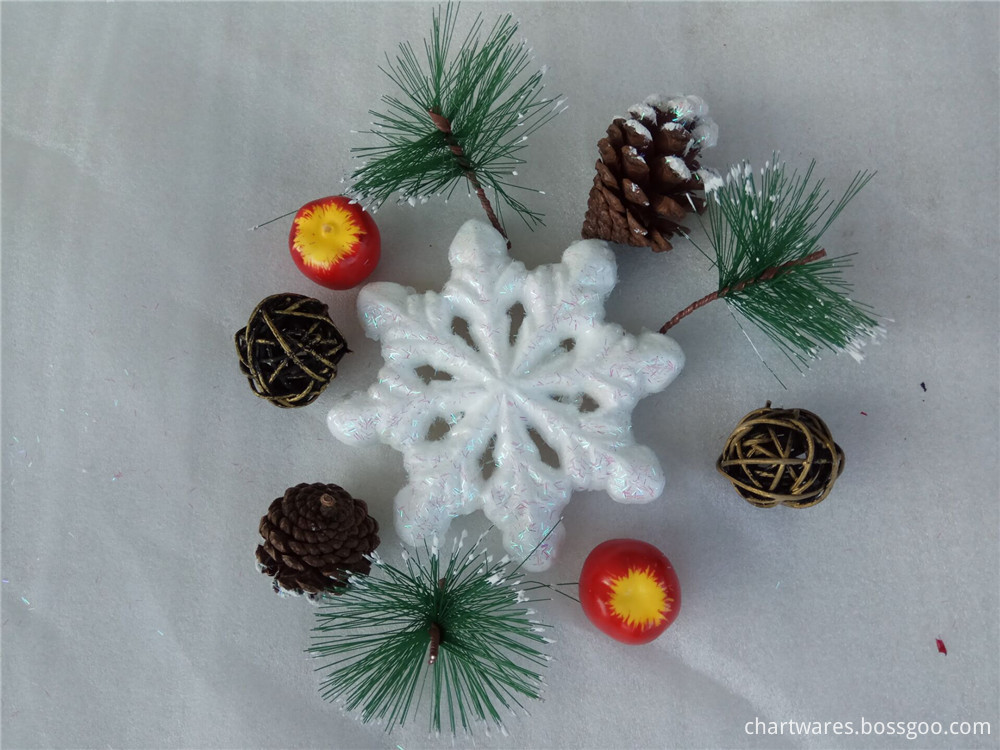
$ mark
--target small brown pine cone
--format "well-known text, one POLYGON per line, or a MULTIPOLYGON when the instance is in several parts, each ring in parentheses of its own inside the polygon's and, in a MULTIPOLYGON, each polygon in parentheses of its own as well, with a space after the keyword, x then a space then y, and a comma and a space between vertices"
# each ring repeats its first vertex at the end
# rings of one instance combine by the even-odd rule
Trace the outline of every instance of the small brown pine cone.
POLYGON ((701 150, 716 144, 717 127, 708 114, 708 106, 697 96, 662 97, 650 96, 643 103, 630 108, 628 118, 616 118, 598 144, 600 155, 582 230, 583 238, 596 238, 638 247, 646 246, 659 253, 672 248, 668 238, 678 232, 688 231, 681 223, 689 211, 703 212, 705 182, 718 177, 711 170, 701 169, 698 161, 701 150))
POLYGON ((371 566, 366 556, 376 549, 380 542, 377 521, 368 515, 366 502, 352 498, 350 494, 336 484, 304 483, 286 490, 283 496, 274 500, 258 528, 265 542, 255 550, 260 571, 272 577, 275 591, 308 596, 315 600, 323 592, 335 593, 346 585, 350 574, 369 574, 371 566))

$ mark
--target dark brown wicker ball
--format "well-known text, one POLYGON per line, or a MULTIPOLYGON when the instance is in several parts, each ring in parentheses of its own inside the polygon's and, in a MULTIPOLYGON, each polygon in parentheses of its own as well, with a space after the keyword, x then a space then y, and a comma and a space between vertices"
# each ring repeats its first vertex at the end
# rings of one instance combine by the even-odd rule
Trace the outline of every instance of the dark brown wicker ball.
POLYGON ((843 470, 845 459, 843 451, 834 441, 826 424, 815 414, 803 409, 772 409, 768 401, 766 407, 747 414, 730 436, 717 463, 717 469, 730 480, 739 494, 750 503, 758 507, 769 508, 781 505, 796 508, 811 507, 825 499, 843 470))
POLYGON ((315 400, 336 375, 338 363, 349 350, 343 337, 329 317, 327 305, 315 299, 297 294, 286 293, 266 297, 254 310, 246 327, 236 333, 235 339, 241 370, 247 378, 254 393, 280 407, 287 408, 307 405, 315 400))

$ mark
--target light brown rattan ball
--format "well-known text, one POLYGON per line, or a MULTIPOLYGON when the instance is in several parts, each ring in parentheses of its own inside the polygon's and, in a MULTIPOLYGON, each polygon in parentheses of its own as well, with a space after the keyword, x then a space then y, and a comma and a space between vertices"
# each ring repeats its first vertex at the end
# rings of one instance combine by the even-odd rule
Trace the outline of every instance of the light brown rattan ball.
POLYGON ((768 400, 766 407, 747 414, 730 436, 717 463, 717 469, 730 480, 737 492, 746 500, 757 507, 770 508, 780 504, 796 509, 816 505, 827 497, 844 467, 845 459, 843 451, 834 441, 826 424, 815 414, 803 409, 772 409, 768 400))

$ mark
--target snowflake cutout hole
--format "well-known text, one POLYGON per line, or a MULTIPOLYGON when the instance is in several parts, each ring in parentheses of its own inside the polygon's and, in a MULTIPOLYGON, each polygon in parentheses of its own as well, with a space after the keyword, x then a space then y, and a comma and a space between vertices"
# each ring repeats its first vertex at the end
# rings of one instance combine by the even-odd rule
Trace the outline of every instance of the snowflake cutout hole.
POLYGON ((327 422, 332 433, 346 443, 379 440, 402 452, 409 483, 395 496, 396 526, 401 539, 410 545, 444 535, 453 517, 481 509, 502 532, 505 548, 529 570, 542 570, 550 566, 563 532, 562 525, 551 533, 573 491, 603 489, 621 503, 649 502, 661 494, 665 478, 652 450, 633 441, 631 411, 643 396, 664 389, 679 373, 685 358, 675 340, 649 331, 635 338, 604 319, 604 301, 616 284, 616 265, 606 242, 591 239, 574 243, 563 254, 562 262, 527 271, 522 263, 509 259, 504 239, 491 226, 470 220, 458 232, 448 253, 453 272, 441 292, 420 293, 394 283, 371 283, 360 292, 357 308, 367 335, 381 342, 384 364, 369 390, 353 394, 330 411, 327 422))

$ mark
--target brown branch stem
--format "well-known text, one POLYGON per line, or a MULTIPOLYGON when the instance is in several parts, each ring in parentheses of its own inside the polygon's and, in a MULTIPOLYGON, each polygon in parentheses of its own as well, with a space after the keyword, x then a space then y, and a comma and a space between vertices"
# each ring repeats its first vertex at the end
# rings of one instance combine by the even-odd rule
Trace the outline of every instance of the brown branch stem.
MULTIPOLYGON (((429 649, 428 664, 433 666, 437 660, 442 637, 441 627, 435 622, 431 622, 429 628, 430 642, 429 649)), ((438 588, 443 591, 446 584, 446 579, 442 577, 438 582, 438 588)))
POLYGON ((428 662, 429 665, 434 665, 436 662, 438 657, 441 640, 441 629, 437 623, 431 623, 429 630, 430 634, 430 644, 428 662))
POLYGON ((725 287, 709 294, 693 303, 679 312, 659 329, 659 333, 664 334, 681 320, 708 303, 715 300, 740 291, 750 285, 764 281, 768 281, 779 275, 786 269, 793 266, 803 265, 823 258, 827 254, 823 248, 802 258, 789 261, 783 264, 768 269, 755 278, 743 280, 734 285, 725 287))
POLYGON ((428 110, 428 114, 432 122, 444 136, 446 142, 480 201, 481 205, 494 228, 503 236, 507 243, 507 248, 510 249, 511 243, 497 217, 484 189, 479 181, 474 169, 466 157, 463 149, 454 137, 449 120, 443 115, 433 110, 428 110))

